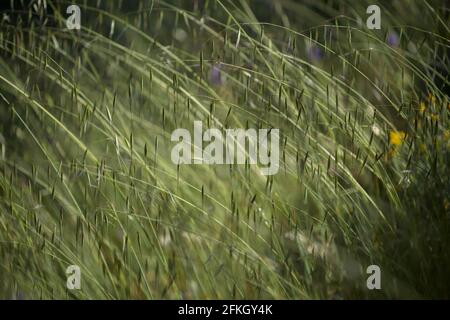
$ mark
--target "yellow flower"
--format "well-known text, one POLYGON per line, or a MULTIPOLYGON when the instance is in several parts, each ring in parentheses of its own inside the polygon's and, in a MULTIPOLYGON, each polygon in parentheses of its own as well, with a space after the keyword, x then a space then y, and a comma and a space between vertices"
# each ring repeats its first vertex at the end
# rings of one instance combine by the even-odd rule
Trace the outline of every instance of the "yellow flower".
POLYGON ((432 113, 431 118, 433 121, 438 121, 439 120, 439 116, 437 114, 433 114, 432 113))
POLYGON ((405 132, 401 131, 391 131, 390 134, 389 139, 389 143, 392 145, 397 146, 401 145, 406 136, 405 132))
POLYGON ((436 99, 430 92, 428 95, 428 100, 433 103, 437 100, 436 99))
POLYGON ((449 140, 450 138, 450 129, 449 131, 448 129, 444 131, 443 136, 445 141, 449 140))
POLYGON ((419 105, 419 111, 420 113, 424 113, 426 109, 426 106, 424 102, 421 102, 419 105))

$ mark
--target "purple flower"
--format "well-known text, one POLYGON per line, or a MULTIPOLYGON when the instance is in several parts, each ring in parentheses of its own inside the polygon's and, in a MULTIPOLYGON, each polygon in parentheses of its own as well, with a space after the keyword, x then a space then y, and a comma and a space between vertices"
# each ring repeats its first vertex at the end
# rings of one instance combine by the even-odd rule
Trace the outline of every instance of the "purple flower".
POLYGON ((212 67, 209 74, 209 80, 212 85, 214 85, 219 86, 223 84, 223 81, 221 71, 222 66, 218 63, 217 63, 212 66, 212 67))
POLYGON ((395 32, 389 32, 386 40, 387 44, 391 47, 397 48, 399 46, 400 42, 400 40, 398 34, 395 32))
POLYGON ((307 47, 307 53, 309 60, 314 61, 320 61, 322 60, 324 56, 323 51, 320 47, 314 44, 313 44, 307 47))

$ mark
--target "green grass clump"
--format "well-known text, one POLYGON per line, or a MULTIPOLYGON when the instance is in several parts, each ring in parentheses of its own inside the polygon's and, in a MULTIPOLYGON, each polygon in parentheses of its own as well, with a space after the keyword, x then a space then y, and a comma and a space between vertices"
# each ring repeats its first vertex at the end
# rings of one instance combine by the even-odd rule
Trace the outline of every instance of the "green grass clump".
POLYGON ((450 169, 450 116, 448 66, 449 11, 441 1, 413 1, 406 10, 400 2, 382 2, 382 30, 366 29, 366 8, 372 1, 192 1, 100 1, 80 1, 83 27, 78 32, 65 29, 65 9, 72 1, 40 1, 31 6, 15 1, 4 9, 0 30, 0 298, 138 299, 185 298, 249 299, 362 298, 450 298, 450 169), (276 176, 263 176, 256 165, 174 165, 170 159, 172 130, 192 127, 195 120, 203 121, 204 128, 280 128, 280 170, 276 176), (383 290, 366 289, 366 267, 372 264, 381 266, 383 290), (82 269, 82 290, 67 290, 65 268, 76 264, 82 269))

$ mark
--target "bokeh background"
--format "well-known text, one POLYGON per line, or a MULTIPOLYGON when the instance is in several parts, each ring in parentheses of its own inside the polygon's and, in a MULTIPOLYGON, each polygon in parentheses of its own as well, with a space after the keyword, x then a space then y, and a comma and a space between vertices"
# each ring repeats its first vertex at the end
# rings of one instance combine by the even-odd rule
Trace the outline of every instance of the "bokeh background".
POLYGON ((0 297, 4 299, 356 299, 450 298, 450 190, 449 153, 450 149, 449 58, 449 1, 252 0, 182 1, 38 1, 1 1, 0 32, 0 297), (177 127, 192 130, 194 120, 203 121, 204 128, 280 128, 280 169, 277 175, 264 177, 254 165, 174 165, 170 160, 171 134, 177 127), (75 3, 81 7, 81 30, 66 30, 66 7, 75 3), (366 8, 373 3, 381 7, 381 30, 368 30, 366 8), (377 264, 381 270, 382 290, 368 290, 366 267, 377 264), (67 290, 67 266, 81 266, 81 290, 67 290))

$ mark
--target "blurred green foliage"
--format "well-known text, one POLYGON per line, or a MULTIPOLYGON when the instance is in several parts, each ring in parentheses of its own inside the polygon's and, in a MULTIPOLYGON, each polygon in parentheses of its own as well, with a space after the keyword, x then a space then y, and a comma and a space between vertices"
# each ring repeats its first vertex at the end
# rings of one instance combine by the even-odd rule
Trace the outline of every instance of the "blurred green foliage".
POLYGON ((263 0, 255 1, 78 1, 82 14, 82 28, 78 31, 65 29, 65 9, 72 1, 4 2, 0 27, 0 265, 0 298, 136 299, 177 298, 295 299, 388 298, 450 298, 450 237, 449 156, 450 147, 449 60, 449 8, 444 1, 382 1, 382 30, 366 30, 366 8, 372 1, 263 0), (281 133, 280 173, 265 178, 254 165, 220 166, 175 166, 170 159, 170 133, 177 128, 192 128, 194 119, 216 128, 279 128, 281 133), (382 269, 382 291, 366 289, 366 268, 373 263, 382 269), (82 290, 67 290, 65 268, 75 264, 82 268, 82 290))

